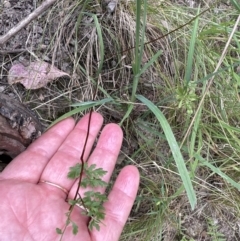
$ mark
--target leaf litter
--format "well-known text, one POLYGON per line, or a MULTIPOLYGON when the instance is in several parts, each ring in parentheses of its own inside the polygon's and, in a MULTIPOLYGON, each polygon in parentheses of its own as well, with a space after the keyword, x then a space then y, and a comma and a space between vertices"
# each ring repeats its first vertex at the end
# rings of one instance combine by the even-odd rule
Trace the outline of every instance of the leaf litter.
POLYGON ((71 77, 68 74, 62 71, 48 63, 43 61, 36 61, 31 63, 26 68, 23 64, 19 63, 13 65, 9 71, 8 78, 8 83, 11 85, 17 83, 21 83, 27 89, 37 89, 41 88, 45 86, 50 82, 56 79, 65 76, 71 77))

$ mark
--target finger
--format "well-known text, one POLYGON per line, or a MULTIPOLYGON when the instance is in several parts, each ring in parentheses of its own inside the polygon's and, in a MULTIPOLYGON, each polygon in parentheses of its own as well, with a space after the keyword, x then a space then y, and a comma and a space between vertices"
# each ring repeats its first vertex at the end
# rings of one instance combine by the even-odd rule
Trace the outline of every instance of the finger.
POLYGON ((94 229, 91 234, 92 240, 97 241, 115 241, 119 240, 121 233, 129 215, 135 199, 137 192, 139 184, 139 173, 136 167, 132 166, 126 166, 120 173, 109 195, 108 200, 105 204, 105 211, 106 215, 102 225, 100 225, 100 232, 94 229))
POLYGON ((25 180, 30 182, 37 183, 39 179, 42 172, 49 160, 54 154, 70 132, 74 128, 75 122, 72 118, 68 118, 55 125, 45 133, 33 143, 23 152, 19 155, 13 160, 11 162, 4 170, 0 175, 0 179, 16 179, 25 180))
MULTIPOLYGON (((53 183, 62 187, 69 191, 70 189, 74 182, 75 181, 66 177, 69 171, 69 168, 75 165, 80 161, 80 158, 86 138, 89 121, 89 114, 83 117, 78 123, 74 129, 69 135, 49 162, 43 172, 40 179, 53 183)), ((92 146, 103 123, 103 119, 101 115, 97 113, 93 113, 91 118, 89 134, 86 148, 84 158, 86 160, 91 150, 92 146)), ((45 185, 48 187, 51 185, 45 185)), ((40 185, 44 185, 46 184, 42 184, 40 185)))
MULTIPOLYGON (((114 124, 109 124, 104 127, 104 128, 101 134, 96 147, 90 157, 88 161, 88 165, 96 164, 97 168, 101 168, 108 172, 103 176, 102 180, 106 182, 108 182, 111 176, 116 163, 117 158, 121 147, 123 136, 122 130, 121 129, 118 125, 114 124)), ((69 196, 70 200, 71 199, 75 196, 75 193, 77 189, 78 183, 78 179, 74 184, 70 191, 69 196)), ((80 189, 80 195, 81 195, 88 190, 88 188, 86 189, 80 189)), ((104 192, 106 188, 100 188, 95 191, 99 191, 104 192)))

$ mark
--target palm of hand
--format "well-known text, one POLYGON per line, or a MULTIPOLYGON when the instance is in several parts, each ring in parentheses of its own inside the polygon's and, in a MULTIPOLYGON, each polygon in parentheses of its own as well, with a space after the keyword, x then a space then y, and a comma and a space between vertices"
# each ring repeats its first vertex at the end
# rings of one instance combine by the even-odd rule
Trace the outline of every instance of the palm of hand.
MULTIPOLYGON (((29 183, 20 182, 13 180, 3 181, 0 184, 0 196, 5 197, 1 202, 1 213, 7 213, 7 220, 0 224, 0 230, 4 232, 4 236, 7 237, 6 241, 13 240, 60 240, 60 235, 56 233, 56 227, 62 227, 66 220, 66 216, 65 214, 68 210, 69 206, 67 202, 65 202, 64 198, 59 197, 59 194, 47 189, 45 185, 37 185, 29 183)), ((80 212, 77 207, 74 210, 73 216, 77 218, 76 223, 80 228, 79 233, 82 240, 91 240, 88 230, 86 218, 80 212)), ((75 237, 71 233, 71 228, 70 225, 64 236, 68 237, 68 241, 75 237)))
MULTIPOLYGON (((60 240, 60 235, 56 233, 56 228, 63 228, 66 221, 66 213, 69 209, 69 205, 65 198, 73 198, 77 185, 77 181, 70 180, 66 178, 69 167, 77 163, 82 147, 75 148, 86 133, 87 115, 74 127, 74 123, 72 119, 65 120, 52 128, 28 148, 29 149, 17 157, 0 175, 0 194, 1 200, 0 204, 1 220, 0 225, 1 241, 29 240, 46 241, 60 240), (49 181, 63 187, 69 191, 68 197, 61 189, 44 183, 38 183, 41 179, 49 181)), ((94 230, 90 233, 87 227, 89 219, 82 214, 82 210, 78 207, 74 207, 71 219, 76 223, 79 228, 78 234, 73 236, 71 226, 68 226, 62 240, 78 240, 82 241, 99 240, 113 241, 118 239, 128 216, 136 195, 139 179, 138 171, 133 166, 128 166, 123 169, 118 177, 114 186, 108 197, 109 200, 104 204, 106 212, 104 223, 100 228, 100 231, 94 230)), ((99 139, 99 143, 89 159, 89 163, 95 163, 100 167, 108 171, 103 181, 109 181, 121 145, 122 135, 120 128, 116 125, 110 124, 104 128, 99 139)), ((102 118, 99 114, 94 114, 92 120, 94 127, 90 129, 90 143, 87 147, 88 154, 102 124, 102 118)), ((85 190, 80 190, 82 196, 85 190)))

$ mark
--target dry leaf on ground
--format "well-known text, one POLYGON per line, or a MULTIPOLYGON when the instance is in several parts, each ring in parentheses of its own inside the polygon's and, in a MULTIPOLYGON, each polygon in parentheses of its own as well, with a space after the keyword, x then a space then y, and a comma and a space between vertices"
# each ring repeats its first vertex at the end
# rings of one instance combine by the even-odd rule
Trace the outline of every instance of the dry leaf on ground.
POLYGON ((26 67, 20 63, 13 65, 9 71, 8 78, 8 82, 9 84, 20 83, 24 85, 26 89, 38 89, 45 86, 50 82, 60 77, 66 76, 70 77, 68 74, 62 71, 48 63, 41 61, 38 61, 30 63, 30 65, 26 67))
POLYGON ((118 3, 118 0, 110 0, 112 1, 108 1, 107 9, 109 13, 113 13, 114 12, 116 7, 118 3))

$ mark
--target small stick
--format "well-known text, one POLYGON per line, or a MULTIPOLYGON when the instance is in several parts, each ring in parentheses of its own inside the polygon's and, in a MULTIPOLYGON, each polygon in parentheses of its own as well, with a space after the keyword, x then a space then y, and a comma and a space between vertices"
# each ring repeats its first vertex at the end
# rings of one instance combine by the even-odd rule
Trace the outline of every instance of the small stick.
POLYGON ((26 52, 28 50, 24 49, 13 49, 11 50, 0 50, 0 54, 3 55, 11 54, 18 53, 26 52))
MULTIPOLYGON (((28 50, 24 48, 19 48, 21 49, 9 49, 1 50, 0 48, 0 55, 15 54, 25 52, 29 51, 28 50)), ((46 46, 42 46, 35 48, 31 49, 31 51, 44 50, 48 47, 46 46)))
POLYGON ((25 18, 21 20, 18 24, 11 29, 4 35, 0 37, 0 46, 4 44, 6 41, 12 37, 23 28, 40 15, 53 4, 57 1, 55 0, 45 0, 43 3, 30 14, 25 18))

